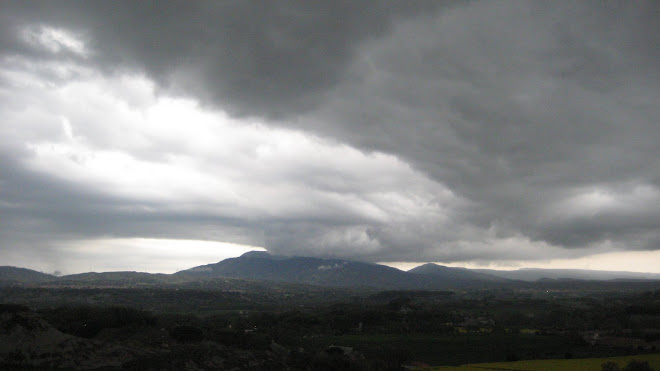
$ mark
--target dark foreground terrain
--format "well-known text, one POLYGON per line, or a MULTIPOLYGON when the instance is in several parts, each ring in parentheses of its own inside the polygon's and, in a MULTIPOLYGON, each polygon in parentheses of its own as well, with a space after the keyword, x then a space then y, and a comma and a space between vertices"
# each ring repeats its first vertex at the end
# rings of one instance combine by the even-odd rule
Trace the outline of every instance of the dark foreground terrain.
POLYGON ((660 342, 660 281, 653 275, 618 272, 522 270, 513 272, 479 271, 428 264, 407 272, 380 265, 333 259, 273 256, 263 252, 251 252, 242 256, 168 275, 133 272, 85 273, 58 277, 17 267, 0 267, 0 369, 65 369, 214 370, 218 369, 253 370, 380 370, 518 360, 587 358, 658 353, 660 342), (581 277, 615 278, 606 281, 581 277))
POLYGON ((373 289, 334 288, 270 282, 226 279, 221 282, 167 287, 115 287, 111 284, 60 287, 15 285, 0 288, 0 368, 137 369, 272 369, 313 370, 352 369, 365 370, 398 369, 408 365, 456 365, 468 363, 531 359, 557 359, 657 353, 660 346, 660 284, 656 282, 539 281, 532 287, 498 289, 381 291, 373 289))

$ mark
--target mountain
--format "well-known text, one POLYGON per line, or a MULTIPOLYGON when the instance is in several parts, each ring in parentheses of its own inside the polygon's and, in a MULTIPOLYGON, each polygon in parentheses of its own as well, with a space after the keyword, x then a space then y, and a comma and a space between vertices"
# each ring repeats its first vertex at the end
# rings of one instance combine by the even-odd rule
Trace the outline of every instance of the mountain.
POLYGON ((0 286, 17 285, 34 285, 52 287, 165 287, 230 289, 234 286, 243 287, 253 284, 273 286, 273 282, 284 284, 300 284, 342 288, 372 288, 392 290, 435 290, 481 288, 516 287, 521 285, 554 284, 546 279, 553 281, 562 279, 579 280, 586 283, 598 280, 660 280, 660 274, 579 270, 522 269, 516 271, 478 270, 443 266, 431 263, 422 265, 407 272, 383 265, 339 259, 277 256, 263 251, 253 251, 236 258, 230 258, 216 263, 199 266, 171 274, 153 274, 141 272, 123 272, 83 273, 58 277, 23 268, 9 267, 0 267, 0 286))
POLYGON ((542 279, 567 279, 590 280, 660 280, 660 274, 635 272, 617 271, 584 270, 580 269, 550 269, 528 268, 524 268, 512 271, 508 271, 485 269, 475 269, 470 271, 482 273, 512 280, 535 281, 542 279))
POLYGON ((250 252, 236 258, 230 258, 214 264, 204 265, 175 273, 179 275, 201 278, 226 277, 256 280, 266 280, 340 287, 367 287, 405 289, 440 289, 456 287, 478 286, 485 283, 500 281, 504 279, 480 273, 472 273, 466 269, 444 267, 444 272, 431 275, 407 272, 383 265, 359 262, 339 259, 328 259, 304 257, 292 257, 274 256, 264 252, 250 252))
POLYGON ((432 263, 428 263, 412 269, 407 272, 409 273, 435 276, 441 278, 446 281, 453 282, 474 281, 497 282, 504 282, 508 279, 491 274, 480 272, 478 272, 464 268, 448 267, 432 263))
POLYGON ((274 256, 264 252, 249 252, 239 257, 226 259, 217 263, 199 266, 175 274, 184 276, 202 278, 223 277, 302 283, 326 286, 338 286, 342 287, 355 286, 364 286, 377 287, 388 286, 400 288, 413 287, 420 284, 415 277, 397 269, 380 265, 336 259, 326 259, 303 257, 288 257, 274 256))
POLYGON ((28 269, 10 266, 0 266, 0 285, 18 284, 27 284, 43 282, 56 279, 57 277, 55 276, 28 269))

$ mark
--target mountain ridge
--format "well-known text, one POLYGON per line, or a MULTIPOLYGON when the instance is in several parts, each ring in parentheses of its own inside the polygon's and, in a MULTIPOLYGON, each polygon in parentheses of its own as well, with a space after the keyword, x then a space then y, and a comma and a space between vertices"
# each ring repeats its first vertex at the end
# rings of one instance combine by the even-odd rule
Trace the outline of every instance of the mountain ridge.
POLYGON ((534 268, 521 268, 516 270, 511 271, 488 269, 473 269, 473 271, 494 275, 504 278, 532 282, 542 279, 567 279, 590 280, 608 281, 613 280, 629 279, 656 280, 660 280, 660 274, 656 273, 621 271, 590 270, 586 269, 556 269, 534 268))
POLYGON ((476 272, 467 268, 453 267, 449 267, 432 263, 427 263, 409 270, 406 272, 417 274, 438 276, 451 277, 457 279, 466 278, 468 277, 472 279, 482 279, 486 281, 491 281, 500 282, 508 280, 505 278, 481 272, 476 272))
POLYGON ((33 285, 78 286, 83 285, 105 287, 143 287, 153 285, 178 285, 194 282, 202 282, 222 278, 313 285, 327 287, 397 289, 432 289, 491 288, 526 282, 540 282, 546 280, 590 280, 603 281, 626 280, 660 280, 660 274, 647 273, 565 269, 546 269, 530 268, 513 271, 501 271, 489 269, 472 269, 444 266, 432 263, 424 264, 407 271, 380 264, 352 261, 346 259, 272 255, 265 251, 250 251, 238 257, 225 259, 218 262, 194 267, 170 274, 125 271, 113 272, 90 272, 67 275, 59 277, 25 268, 6 266, 0 267, 0 285, 33 285))
POLYGON ((427 280, 418 278, 396 268, 370 263, 357 262, 343 259, 330 259, 306 257, 284 257, 261 254, 257 255, 244 255, 239 257, 226 259, 217 263, 203 265, 175 273, 175 275, 195 276, 201 278, 224 277, 312 284, 324 286, 337 286, 341 287, 356 286, 371 286, 404 288, 422 286, 429 286, 427 280))

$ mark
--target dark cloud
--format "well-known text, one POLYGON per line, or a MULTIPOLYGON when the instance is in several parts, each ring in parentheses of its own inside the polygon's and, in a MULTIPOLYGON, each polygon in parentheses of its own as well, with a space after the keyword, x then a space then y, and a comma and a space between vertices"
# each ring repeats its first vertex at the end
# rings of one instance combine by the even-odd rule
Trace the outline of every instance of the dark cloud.
POLYGON ((308 122, 334 123, 315 127, 318 131, 333 135, 361 147, 397 153, 475 204, 467 220, 487 228, 496 227, 503 236, 519 233, 565 247, 580 247, 610 239, 628 248, 640 248, 639 243, 626 243, 634 235, 654 234, 660 224, 653 207, 659 197, 657 178, 660 154, 657 98, 659 83, 658 22, 649 15, 657 12, 657 4, 646 3, 625 7, 591 3, 546 5, 478 2, 448 10, 425 19, 405 22, 390 35, 363 48, 348 73, 354 77, 341 84, 319 110, 325 121, 315 113, 308 122), (624 212, 610 210, 604 215, 589 215, 598 211, 598 205, 585 204, 586 214, 578 216, 559 215, 563 222, 550 221, 545 215, 554 205, 582 192, 603 191, 623 200, 640 185, 651 187, 648 203, 637 203, 635 209, 624 212))
MULTIPOLYGON (((135 199, 108 198, 107 194, 35 177, 29 171, 3 172, 3 201, 33 204, 20 208, 31 218, 47 220, 53 231, 74 236, 112 235, 220 239, 261 245, 280 253, 355 256, 369 260, 421 260, 526 259, 588 254, 597 248, 659 250, 660 215, 656 206, 660 200, 660 23, 658 2, 441 2, 437 1, 375 2, 306 1, 294 2, 21 2, 4 2, 0 38, 5 63, 23 64, 49 60, 66 61, 106 74, 143 73, 163 91, 193 98, 238 117, 262 117, 267 125, 297 129, 346 143, 365 152, 392 153, 428 178, 395 179, 404 172, 386 173, 395 178, 365 181, 366 170, 351 173, 301 164, 295 169, 258 169, 266 174, 260 181, 278 181, 273 171, 319 193, 293 201, 286 209, 272 199, 274 206, 242 212, 217 212, 212 215, 197 209, 174 213, 158 202, 134 208, 135 199), (54 52, 27 43, 25 30, 52 26, 74 32, 90 50, 88 56, 65 49, 54 52), (376 189, 412 194, 408 200, 378 198, 376 189)), ((112 147, 112 137, 100 124, 80 131, 91 141, 112 147)), ((161 140, 139 154, 164 158, 175 149, 161 140)), ((5 139, 7 152, 23 160, 25 148, 5 139)), ((43 80, 71 79, 75 76, 41 70, 43 80)), ((77 122, 95 119, 81 114, 77 122)))
MULTIPOLYGON (((45 2, 13 2, 7 17, 19 17, 24 25, 44 24, 73 30, 87 40, 95 55, 95 61, 108 70, 138 69, 158 81, 162 87, 187 94, 192 93, 235 114, 274 117, 287 117, 315 108, 326 92, 344 78, 344 71, 361 42, 387 34, 395 21, 439 8, 439 2, 431 1, 390 2, 386 1, 361 2, 345 1, 268 1, 186 2, 180 1, 152 2, 118 1, 110 3, 72 1, 55 3, 45 2)), ((11 39, 5 41, 5 45, 20 49, 23 45, 11 39)))

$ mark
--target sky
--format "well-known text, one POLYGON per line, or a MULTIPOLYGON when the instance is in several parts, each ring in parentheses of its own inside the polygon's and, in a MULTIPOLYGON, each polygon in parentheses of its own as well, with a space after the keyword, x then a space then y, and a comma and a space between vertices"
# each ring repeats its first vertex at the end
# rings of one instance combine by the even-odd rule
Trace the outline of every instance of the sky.
POLYGON ((660 3, 655 1, 364 1, 44 1, 0 0, 0 263, 51 272, 130 270, 168 273, 221 260, 256 249, 283 255, 333 257, 409 267, 425 262, 504 269, 523 267, 580 268, 660 272, 660 3))

